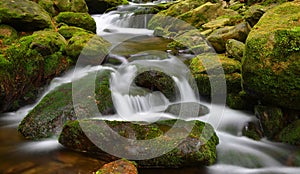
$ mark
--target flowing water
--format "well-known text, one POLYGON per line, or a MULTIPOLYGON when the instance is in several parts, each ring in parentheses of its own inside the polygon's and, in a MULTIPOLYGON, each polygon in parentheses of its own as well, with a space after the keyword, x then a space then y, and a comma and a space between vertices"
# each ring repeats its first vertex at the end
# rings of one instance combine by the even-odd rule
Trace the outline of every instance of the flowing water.
MULTIPOLYGON (((210 109, 210 113, 200 117, 195 117, 193 112, 189 114, 187 120, 198 119, 209 123, 215 127, 220 143, 217 147, 217 163, 209 167, 199 167, 176 169, 140 169, 140 174, 156 173, 213 174, 295 174, 300 173, 300 168, 290 166, 293 155, 300 149, 283 144, 271 142, 264 139, 257 141, 242 136, 242 130, 246 123, 256 119, 251 112, 233 110, 222 105, 204 101, 197 93, 194 82, 189 79, 190 75, 184 64, 178 60, 191 55, 180 55, 176 57, 165 52, 168 41, 164 39, 151 36, 153 32, 144 27, 149 19, 148 16, 139 19, 134 22, 131 18, 133 14, 127 10, 140 8, 136 5, 122 7, 118 10, 106 14, 93 16, 97 24, 97 33, 113 43, 114 47, 111 51, 110 58, 118 61, 119 66, 108 66, 112 71, 110 84, 115 108, 118 115, 106 118, 121 120, 141 120, 151 122, 166 118, 176 118, 173 115, 162 113, 169 105, 180 102, 197 102, 210 109), (163 71, 173 79, 179 91, 174 102, 158 91, 154 92, 148 91, 133 95, 129 92, 132 87, 132 82, 137 73, 152 69, 163 71), (139 22, 139 24, 131 25, 139 22), (156 115, 153 113, 161 113, 156 115)), ((70 151, 62 147, 57 141, 56 137, 40 141, 27 141, 17 131, 17 126, 22 119, 39 101, 38 99, 36 104, 24 107, 15 112, 3 113, 0 118, 0 173, 93 173, 104 163, 80 153, 70 151)), ((100 66, 77 68, 66 73, 61 77, 55 78, 47 88, 41 98, 58 86, 85 77, 88 73, 97 72, 104 67, 100 66)))

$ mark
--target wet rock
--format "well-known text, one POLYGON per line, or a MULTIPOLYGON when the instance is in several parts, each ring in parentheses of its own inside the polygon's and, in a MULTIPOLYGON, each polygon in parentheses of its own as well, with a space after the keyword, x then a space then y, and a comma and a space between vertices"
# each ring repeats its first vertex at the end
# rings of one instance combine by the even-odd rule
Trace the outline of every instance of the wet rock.
MULTIPOLYGON (((66 54, 72 58, 76 62, 80 55, 81 60, 81 64, 93 65, 97 65, 101 64, 101 60, 104 60, 105 57, 108 53, 108 48, 110 45, 110 43, 102 38, 102 37, 86 32, 75 32, 77 33, 73 33, 72 37, 68 40, 68 44, 66 47, 66 54)), ((72 34, 71 33, 65 33, 67 37, 68 36, 72 34)))
POLYGON ((275 7, 267 11, 256 25, 254 26, 249 35, 246 42, 242 68, 243 86, 246 92, 264 103, 289 109, 299 110, 300 102, 300 78, 299 74, 300 60, 300 24, 298 20, 300 17, 300 6, 299 2, 289 2, 275 7))
POLYGON ((226 52, 229 58, 230 57, 231 57, 241 62, 242 59, 245 46, 246 45, 242 42, 238 41, 234 39, 228 39, 226 43, 226 52))
POLYGON ((166 74, 165 73, 153 70, 154 71, 146 71, 137 75, 137 76, 134 80, 135 84, 138 86, 149 89, 152 91, 159 91, 163 93, 170 101, 175 101, 176 99, 176 92, 178 92, 177 86, 176 85, 172 78, 166 74))
POLYGON ((60 12, 56 17, 56 22, 59 23, 64 23, 68 25, 77 27, 82 28, 86 30, 90 31, 94 33, 96 33, 96 24, 93 18, 87 13, 83 13, 67 12, 60 12))
MULTIPOLYGON (((19 125, 18 130, 22 135, 28 139, 39 139, 51 137, 60 134, 63 124, 68 120, 73 120, 77 119, 74 109, 72 94, 72 83, 68 83, 55 89, 44 97, 37 106, 32 109, 26 116, 19 125)), ((113 111, 111 108, 113 107, 112 100, 110 94, 109 86, 108 81, 108 74, 104 73, 104 74, 99 75, 96 81, 95 93, 96 93, 95 99, 84 95, 88 93, 89 86, 94 84, 88 78, 84 78, 80 79, 76 85, 82 85, 81 91, 76 91, 82 95, 82 100, 81 105, 75 106, 81 109, 79 110, 87 114, 93 115, 88 108, 89 108, 91 104, 96 103, 100 112, 104 114, 113 111)))
POLYGON ((260 127, 259 123, 251 122, 250 122, 246 124, 242 131, 243 135, 248 137, 249 138, 253 139, 258 141, 259 140, 264 136, 263 133, 263 132, 260 127))
POLYGON ((225 52, 226 48, 226 44, 227 40, 232 39, 239 40, 237 41, 245 42, 246 39, 250 31, 250 26, 246 23, 241 23, 235 26, 230 26, 218 29, 208 36, 207 39, 212 45, 215 48, 216 52, 221 53, 225 52))
POLYGON ((198 115, 188 115, 188 117, 195 118, 195 117, 199 117, 205 115, 209 113, 209 108, 208 108, 205 106, 200 104, 200 103, 191 102, 187 102, 185 103, 179 103, 173 104, 169 106, 168 107, 164 112, 167 113, 169 113, 177 116, 178 115, 180 114, 180 110, 184 108, 189 108, 194 111, 191 111, 191 113, 195 113, 194 110, 194 109, 198 109, 198 115))
POLYGON ((47 28, 51 28, 51 18, 47 12, 36 3, 28 0, 8 0, 6 1, 1 1, 0 4, 0 21, 2 24, 6 24, 11 26, 18 30, 19 31, 34 31, 43 29, 47 28))
POLYGON ((129 160, 124 159, 120 159, 106 164, 99 169, 96 173, 97 174, 120 174, 118 173, 127 174, 137 174, 138 172, 136 167, 136 163, 128 161, 129 160))
POLYGON ((110 9, 112 9, 120 5, 124 4, 128 4, 128 1, 126 0, 85 0, 88 7, 88 12, 91 14, 101 14, 105 12, 110 9))
MULTIPOLYGON (((87 135, 94 137, 102 143, 113 143, 110 148, 116 152, 123 152, 134 155, 137 152, 133 149, 138 149, 138 151, 152 151, 146 146, 150 144, 148 143, 143 144, 147 147, 142 147, 128 144, 128 147, 118 146, 119 138, 112 134, 108 134, 109 138, 103 136, 101 132, 106 131, 102 126, 103 122, 106 124, 112 129, 121 136, 132 139, 141 140, 148 140, 162 135, 166 131, 172 127, 177 120, 171 120, 161 121, 150 124, 144 124, 116 121, 111 121, 83 120, 79 121, 67 121, 59 138, 59 142, 68 148, 75 150, 89 153, 94 155, 99 158, 103 158, 110 161, 117 158, 103 151, 91 142, 86 136, 87 135), (85 128, 83 133, 82 126, 85 128)), ((182 139, 176 148, 161 156, 150 159, 135 161, 142 167, 178 167, 189 166, 210 165, 214 163, 216 158, 216 146, 218 143, 218 139, 213 129, 209 124, 198 121, 189 122, 179 121, 183 123, 195 123, 194 127, 187 137, 182 139), (205 125, 205 130, 203 133, 202 131, 204 127, 205 125)), ((164 146, 170 143, 172 144, 177 137, 172 138, 167 135, 166 134, 162 140, 164 142, 157 141, 157 146, 164 146)), ((176 131, 179 135, 187 130, 175 126, 176 131)), ((145 153, 141 152, 141 156, 145 153)))

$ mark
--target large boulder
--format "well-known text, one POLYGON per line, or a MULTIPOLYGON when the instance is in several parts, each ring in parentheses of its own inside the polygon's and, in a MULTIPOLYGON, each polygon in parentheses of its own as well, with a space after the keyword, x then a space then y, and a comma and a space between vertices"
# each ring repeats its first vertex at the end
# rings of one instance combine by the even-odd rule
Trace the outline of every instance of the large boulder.
MULTIPOLYGON (((118 140, 114 141, 114 135, 111 135, 109 139, 105 138, 102 136, 105 130, 102 126, 98 126, 104 123, 110 127, 114 132, 126 138, 140 140, 147 140, 162 136, 161 143, 158 140, 158 146, 168 145, 168 142, 173 144, 176 137, 168 137, 170 136, 164 133, 171 128, 176 121, 177 120, 171 120, 161 121, 150 124, 144 124, 119 121, 111 121, 83 120, 79 121, 67 121, 59 138, 59 142, 68 148, 78 151, 84 152, 106 160, 114 160, 118 158, 105 152, 92 143, 90 139, 86 135, 98 137, 96 138, 101 142, 112 145, 109 147, 113 148, 115 152, 126 152, 128 155, 136 153, 137 150, 145 150, 149 151, 154 150, 147 148, 147 145, 153 146, 153 144, 144 144, 144 147, 129 145, 126 147, 117 146, 116 144, 112 144, 118 142, 118 140), (84 127, 84 131, 82 130, 82 126, 84 127)), ((198 121, 192 121, 188 123, 192 123, 195 124, 188 136, 180 140, 179 144, 172 150, 161 156, 150 159, 141 160, 135 161, 142 167, 176 167, 210 165, 214 163, 216 159, 216 146, 218 143, 218 138, 213 129, 209 124, 198 121), (203 133, 204 127, 205 125, 205 130, 203 133)), ((183 128, 173 127, 174 129, 178 129, 177 133, 180 134, 187 131, 183 128)), ((182 121, 180 121, 186 123, 188 122, 182 121)))
POLYGON ((51 18, 47 12, 40 6, 36 3, 28 0, 7 0, 5 1, 1 1, 0 4, 0 23, 7 24, 13 27, 19 31, 33 31, 40 30, 46 28, 51 28, 52 24, 51 18))
MULTIPOLYGON (((25 138, 30 139, 38 139, 47 138, 53 136, 57 136, 61 132, 63 124, 68 120, 73 120, 77 119, 72 100, 72 83, 68 83, 58 87, 49 93, 40 101, 38 105, 33 108, 26 116, 19 125, 18 130, 25 138)), ((111 97, 111 93, 109 89, 108 81, 109 79, 108 72, 103 74, 99 75, 95 82, 96 83, 95 92, 96 96, 94 101, 88 99, 88 101, 97 103, 100 112, 103 114, 113 113, 113 106, 111 97)), ((82 95, 83 93, 83 99, 86 99, 84 94, 88 93, 89 86, 94 85, 88 78, 81 78, 75 84, 85 86, 79 90, 82 95)), ((87 103, 82 102, 80 106, 82 111, 86 113, 90 110, 87 109, 90 105, 87 103)))
POLYGON ((67 12, 62 12, 57 15, 59 16, 56 16, 56 22, 59 23, 64 23, 70 26, 73 26, 82 28, 86 30, 91 31, 94 33, 96 33, 96 24, 93 18, 87 13, 83 13, 67 12))
POLYGON ((300 2, 298 1, 286 3, 277 6, 266 12, 257 24, 252 29, 246 41, 242 67, 243 85, 247 93, 259 99, 261 102, 280 107, 299 110, 300 102, 300 76, 299 72, 300 66, 300 2))
POLYGON ((101 14, 105 12, 109 9, 114 8, 120 5, 124 4, 128 4, 128 1, 126 0, 85 0, 88 7, 88 12, 91 14, 101 14))
POLYGON ((5 90, 5 94, 4 105, 0 106, 0 111, 9 109, 13 107, 17 108, 19 106, 27 103, 35 99, 39 87, 43 86, 50 79, 58 75, 69 67, 70 62, 64 52, 65 52, 66 40, 58 33, 54 31, 40 31, 32 33, 34 34, 22 38, 12 45, 7 48, 2 56, 2 62, 5 66, 1 69, 3 74, 0 78, 1 85, 5 90))

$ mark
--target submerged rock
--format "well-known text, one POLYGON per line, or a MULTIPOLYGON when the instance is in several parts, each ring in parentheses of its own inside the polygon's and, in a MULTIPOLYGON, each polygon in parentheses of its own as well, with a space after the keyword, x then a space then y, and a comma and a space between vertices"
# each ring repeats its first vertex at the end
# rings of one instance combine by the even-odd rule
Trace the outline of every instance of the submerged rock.
POLYGON ((46 28, 51 28, 52 24, 51 18, 47 12, 36 3, 28 0, 7 0, 5 1, 1 1, 0 4, 0 22, 4 24, 7 24, 13 27, 19 31, 33 31, 40 30, 46 28))
MULTIPOLYGON (((150 159, 135 161, 142 167, 176 167, 210 165, 214 163, 216 159, 216 146, 218 143, 218 138, 214 132, 213 128, 209 124, 198 121, 188 122, 196 124, 186 138, 180 139, 180 142, 176 148, 166 153, 161 156, 150 159)), ((96 157, 111 161, 117 159, 117 158, 103 151, 91 142, 87 136, 97 137, 98 142, 101 142, 111 144, 111 148, 116 152, 124 152, 130 155, 136 153, 132 148, 147 152, 151 151, 156 152, 156 149, 150 149, 143 147, 134 147, 128 144, 128 147, 123 147, 115 145, 119 142, 115 135, 111 135, 109 139, 103 137, 102 133, 107 130, 98 125, 105 122, 94 120, 83 120, 79 121, 68 121, 65 125, 58 141, 66 147, 74 150, 88 153, 96 157), (81 130, 83 125, 85 127, 85 131, 81 130)), ((122 136, 130 139, 139 140, 147 140, 161 136, 164 134, 162 141, 156 145, 159 146, 163 146, 173 142, 177 138, 168 137, 164 132, 170 129, 177 120, 168 120, 166 121, 161 121, 150 124, 143 124, 119 121, 105 121, 106 124, 117 133, 122 136)), ((186 133, 186 129, 177 127, 176 129, 178 134, 186 133)), ((148 143, 143 145, 147 147, 148 143)))
POLYGON ((300 78, 299 74, 300 64, 300 2, 298 1, 281 4, 266 12, 257 24, 254 26, 249 35, 246 42, 242 68, 243 86, 246 92, 264 103, 289 109, 299 110, 300 102, 300 78))
POLYGON ((125 159, 120 159, 106 164, 99 169, 96 173, 97 174, 131 174, 137 174, 138 172, 136 167, 136 163, 129 161, 125 159))

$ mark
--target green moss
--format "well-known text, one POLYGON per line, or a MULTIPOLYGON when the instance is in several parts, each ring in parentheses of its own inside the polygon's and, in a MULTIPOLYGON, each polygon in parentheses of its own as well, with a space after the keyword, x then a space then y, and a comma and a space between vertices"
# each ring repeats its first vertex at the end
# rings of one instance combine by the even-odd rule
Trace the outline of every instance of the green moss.
POLYGON ((281 131, 279 135, 279 139, 283 142, 294 145, 300 145, 300 120, 298 119, 290 124, 281 131))
POLYGON ((54 3, 53 0, 39 0, 38 3, 41 7, 45 9, 51 16, 55 16, 57 13, 54 7, 54 3))
POLYGON ((96 33, 96 24, 93 18, 87 13, 83 13, 65 12, 61 12, 56 18, 57 23, 64 23, 71 26, 74 26, 85 29, 86 30, 91 31, 94 33, 96 33))

